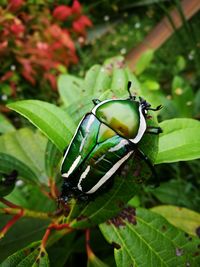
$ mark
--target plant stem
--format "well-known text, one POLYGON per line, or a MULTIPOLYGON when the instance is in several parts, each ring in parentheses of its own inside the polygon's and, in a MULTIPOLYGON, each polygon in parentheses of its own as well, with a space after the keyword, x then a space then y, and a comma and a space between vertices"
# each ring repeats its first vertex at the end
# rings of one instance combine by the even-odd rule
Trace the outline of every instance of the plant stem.
POLYGON ((86 250, 88 258, 91 258, 93 255, 92 248, 91 250, 90 243, 90 229, 86 229, 85 234, 86 248, 86 250))
POLYGON ((7 206, 14 209, 21 209, 21 207, 15 204, 14 204, 11 202, 1 197, 0 198, 0 202, 1 202, 7 206))
POLYGON ((23 210, 23 216, 27 217, 43 219, 48 219, 52 217, 50 214, 41 212, 38 212, 26 209, 16 208, 12 208, 8 207, 10 208, 0 208, 0 214, 2 214, 15 215, 19 213, 19 210, 23 210))
MULTIPOLYGON (((8 222, 3 228, 0 232, 0 239, 4 237, 4 236, 13 225, 24 215, 24 213, 23 209, 19 209, 21 210, 17 210, 17 212, 15 216, 12 216, 14 217, 10 220, 8 222)), ((15 210, 16 212, 16 209, 15 210)))
POLYGON ((44 250, 47 244, 48 239, 50 234, 52 230, 60 231, 63 230, 67 230, 67 232, 65 234, 70 232, 74 230, 68 225, 70 224, 55 224, 57 223, 53 224, 49 225, 49 226, 46 231, 42 239, 41 246, 41 250, 44 250))

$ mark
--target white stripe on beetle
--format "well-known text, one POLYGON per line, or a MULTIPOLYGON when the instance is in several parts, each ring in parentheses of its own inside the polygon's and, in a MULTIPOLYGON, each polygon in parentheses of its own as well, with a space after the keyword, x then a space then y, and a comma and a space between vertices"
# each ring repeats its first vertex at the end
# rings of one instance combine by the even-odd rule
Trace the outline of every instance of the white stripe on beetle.
POLYGON ((73 143, 75 137, 78 131, 81 124, 85 118, 86 117, 85 115, 79 123, 73 136, 65 153, 61 164, 61 168, 62 170, 62 166, 66 158, 72 143, 73 143))
POLYGON ((128 139, 135 144, 137 144, 140 140, 144 134, 144 133, 146 130, 146 121, 142 112, 142 108, 140 104, 139 109, 140 119, 138 132, 135 138, 133 139, 128 139))
POLYGON ((88 165, 84 172, 82 174, 79 180, 78 185, 77 184, 78 189, 82 191, 82 188, 81 183, 83 179, 85 179, 90 170, 90 165, 88 165))
MULTIPOLYGON (((86 194, 91 194, 95 192, 113 175, 126 160, 130 157, 133 152, 134 151, 131 151, 127 154, 114 165, 113 166, 97 183, 97 184, 88 191, 87 190, 86 194)), ((79 182, 80 184, 80 181, 79 182)))
POLYGON ((130 143, 125 139, 124 139, 120 141, 118 145, 117 143, 117 145, 113 147, 108 150, 110 152, 118 151, 119 150, 127 144, 130 143))
MULTIPOLYGON (((65 153, 61 164, 61 168, 62 170, 62 166, 67 156, 72 143, 73 143, 74 140, 76 136, 77 132, 78 132, 81 125, 81 124, 86 117, 88 115, 85 115, 79 123, 73 136, 65 153)), ((88 122, 87 126, 87 128, 89 123, 89 127, 91 126, 95 118, 94 114, 90 114, 93 115, 91 120, 91 117, 88 122)), ((81 151, 82 149, 85 141, 84 139, 84 143, 82 139, 83 145, 81 142, 80 149, 81 151)), ((68 176, 67 177, 65 176, 68 174, 65 173, 61 176, 67 178, 68 176)))
MULTIPOLYGON (((92 114, 91 113, 91 117, 90 117, 86 126, 86 134, 88 134, 90 132, 90 128, 94 121, 96 117, 92 114)), ((83 138, 83 139, 80 146, 79 152, 81 152, 84 146, 85 142, 87 138, 87 135, 83 138)))
POLYGON ((62 177, 66 178, 70 177, 69 176, 74 170, 77 166, 81 158, 81 155, 79 155, 73 163, 70 168, 68 172, 67 173, 63 173, 62 176, 62 177))

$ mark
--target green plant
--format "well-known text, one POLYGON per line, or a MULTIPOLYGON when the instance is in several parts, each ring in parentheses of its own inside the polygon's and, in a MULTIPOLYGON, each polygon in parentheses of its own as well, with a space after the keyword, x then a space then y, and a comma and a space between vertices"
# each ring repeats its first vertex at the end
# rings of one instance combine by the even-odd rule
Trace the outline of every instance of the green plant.
MULTIPOLYGON (((89 203, 80 203, 72 200, 64 211, 56 208, 56 199, 58 195, 58 189, 62 181, 59 170, 62 153, 69 142, 81 117, 93 106, 91 100, 95 98, 106 99, 112 97, 127 97, 126 89, 128 81, 132 82, 131 91, 148 99, 152 98, 150 90, 145 91, 137 79, 124 64, 120 58, 113 61, 108 60, 103 66, 95 65, 87 73, 84 80, 67 74, 60 76, 58 83, 62 106, 58 107, 52 104, 37 100, 25 100, 9 104, 9 107, 24 116, 38 128, 43 134, 26 128, 17 130, 8 127, 8 132, 0 137, 0 173, 10 173, 14 168, 19 172, 19 178, 24 182, 18 183, 13 192, 5 198, 0 199, 2 203, 0 210, 1 216, 1 225, 5 225, 5 222, 10 215, 14 216, 4 228, 5 237, 1 241, 0 245, 2 266, 65 266, 77 266, 76 254, 84 255, 84 232, 86 236, 86 248, 88 259, 87 266, 115 266, 112 255, 112 248, 114 248, 116 266, 198 266, 200 261, 198 252, 199 242, 197 235, 199 231, 199 214, 189 210, 169 206, 170 212, 181 215, 174 220, 166 212, 166 206, 155 207, 151 210, 141 204, 143 199, 148 196, 148 185, 139 185, 137 175, 138 167, 142 169, 141 177, 149 177, 149 172, 144 163, 135 159, 128 164, 125 177, 117 175, 112 188, 89 203), (9 231, 9 226, 19 218, 22 217, 9 231), (187 215, 193 223, 187 224, 187 215), (108 242, 102 240, 101 232, 108 242)), ((163 132, 160 137, 146 135, 139 144, 143 150, 155 164, 192 160, 200 157, 200 123, 193 119, 179 118, 160 122, 163 132)), ((148 123, 157 124, 156 118, 151 118, 148 123)))

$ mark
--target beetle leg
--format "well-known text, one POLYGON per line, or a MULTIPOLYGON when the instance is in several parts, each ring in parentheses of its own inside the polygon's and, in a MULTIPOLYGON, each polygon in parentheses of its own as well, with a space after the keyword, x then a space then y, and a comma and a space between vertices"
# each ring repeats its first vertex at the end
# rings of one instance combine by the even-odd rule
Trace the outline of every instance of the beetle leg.
POLYGON ((148 107, 146 109, 148 110, 157 111, 163 108, 163 106, 161 105, 157 106, 156 108, 152 108, 148 107))
POLYGON ((157 134, 155 135, 162 133, 163 132, 161 128, 159 127, 154 127, 148 126, 146 132, 145 133, 153 134, 157 134))
POLYGON ((101 101, 98 99, 93 99, 92 101, 94 105, 98 105, 101 101))

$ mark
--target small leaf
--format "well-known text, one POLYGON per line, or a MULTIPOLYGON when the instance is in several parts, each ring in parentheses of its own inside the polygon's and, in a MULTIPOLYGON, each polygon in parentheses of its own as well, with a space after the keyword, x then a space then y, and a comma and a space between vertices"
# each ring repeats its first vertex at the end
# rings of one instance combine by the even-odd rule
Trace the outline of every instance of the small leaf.
POLYGON ((148 191, 150 191, 161 203, 187 207, 191 209, 195 207, 197 209, 199 209, 199 193, 198 189, 193 186, 186 181, 180 179, 178 180, 173 179, 166 182, 161 183, 159 187, 155 188, 149 188, 148 191))
MULTIPOLYGON (((33 218, 27 218, 23 217, 9 230, 4 239, 1 240, 0 245, 0 262, 1 262, 14 253, 20 249, 22 249, 27 246, 32 242, 40 240, 43 236, 46 229, 50 222, 50 220, 44 220, 33 218)), ((0 229, 5 225, 8 220, 8 215, 1 215, 0 225, 0 229)))
POLYGON ((166 219, 173 225, 181 229, 185 232, 192 235, 196 235, 196 230, 200 225, 200 214, 194 211, 181 207, 174 206, 168 205, 163 205, 161 206, 157 206, 151 209, 152 211, 157 213, 161 215, 166 219))
POLYGON ((89 69, 86 74, 84 82, 84 86, 83 86, 85 91, 86 91, 89 96, 92 96, 93 94, 93 90, 95 86, 96 81, 96 77, 97 77, 99 72, 101 68, 101 66, 99 65, 95 65, 89 69))
POLYGON ((12 192, 14 188, 17 176, 17 174, 18 174, 16 170, 14 170, 7 174, 4 174, 0 173, 0 197, 4 197, 12 192))
POLYGON ((172 83, 172 95, 174 103, 179 112, 179 117, 192 117, 192 112, 194 104, 193 102, 194 98, 194 94, 193 91, 188 82, 186 82, 183 78, 179 76, 175 76, 172 83))
POLYGON ((115 67, 112 72, 112 79, 111 88, 114 93, 119 97, 123 95, 126 91, 128 95, 127 89, 128 81, 127 76, 123 68, 115 67))
MULTIPOLYGON (((47 183, 47 177, 45 173, 44 157, 44 153, 46 145, 47 140, 44 136, 39 133, 33 133, 30 129, 26 128, 22 128, 22 129, 11 132, 0 136, 0 152, 5 153, 17 159, 13 166, 19 167, 19 171, 24 177, 30 181, 39 181, 42 183, 47 183), (28 166, 28 170, 25 166, 24 165, 28 166), (23 164, 19 165, 21 161, 23 164), (28 174, 30 176, 28 179, 28 174), (34 178, 37 177, 37 180, 34 178)), ((10 160, 10 164, 13 159, 11 158, 6 158, 3 160, 10 160)), ((8 168, 9 163, 3 167, 8 168)), ((11 165, 9 170, 13 170, 11 165)))
POLYGON ((135 71, 136 75, 140 75, 145 70, 150 64, 154 57, 154 51, 150 49, 148 50, 142 54, 138 61, 137 62, 135 67, 135 71))
POLYGON ((160 86, 158 82, 154 80, 146 80, 143 84, 143 85, 146 89, 154 91, 155 90, 159 90, 160 88, 160 86))
POLYGON ((161 216, 157 214, 144 209, 138 208, 136 211, 136 217, 130 208, 128 214, 128 209, 115 218, 107 222, 100 225, 100 229, 108 242, 114 246, 114 253, 117 266, 146 266, 150 267, 161 266, 171 267, 178 266, 197 266, 200 258, 199 253, 196 255, 198 251, 197 246, 199 242, 197 238, 193 238, 193 241, 188 241, 184 233, 171 225, 161 216), (118 225, 119 222, 121 226, 118 225))
POLYGON ((186 65, 186 61, 183 56, 178 56, 176 60, 176 67, 178 72, 179 72, 185 69, 186 65))
POLYGON ((14 171, 12 170, 16 170, 17 171, 19 176, 24 180, 28 182, 34 183, 38 183, 38 178, 34 171, 25 164, 16 158, 10 155, 2 153, 0 153, 0 172, 4 173, 8 173, 14 171))
POLYGON ((45 166, 46 172, 49 177, 55 178, 57 172, 58 166, 60 160, 62 155, 61 153, 55 145, 50 141, 48 141, 47 144, 45 154, 45 166))
POLYGON ((15 129, 13 125, 1 114, 0 115, 0 133, 6 133, 8 132, 15 131, 15 129))
POLYGON ((39 246, 40 242, 34 242, 34 243, 27 247, 16 252, 12 255, 8 257, 5 261, 1 263, 0 267, 17 267, 15 266, 22 267, 28 267, 26 266, 35 267, 46 267, 50 266, 49 263, 48 254, 43 250, 41 251, 39 246))
POLYGON ((83 83, 83 80, 72 75, 68 74, 63 74, 65 75, 60 75, 58 81, 58 87, 59 93, 63 102, 64 102, 65 106, 68 106, 72 104, 77 101, 80 101, 81 99, 81 87, 83 83))
POLYGON ((172 120, 167 120, 159 124, 163 131, 164 132, 160 135, 159 142, 159 152, 156 160, 156 164, 171 162, 183 161, 197 159, 200 157, 200 124, 197 120, 191 119, 170 119, 172 120))
POLYGON ((52 104, 45 102, 37 100, 24 100, 22 101, 15 102, 8 105, 9 108, 14 110, 22 115, 28 119, 46 135, 60 150, 62 152, 65 148, 67 144, 70 140, 75 129, 75 126, 72 120, 66 113, 56 106, 52 104))
POLYGON ((37 248, 40 243, 41 242, 35 242, 33 243, 27 247, 20 250, 19 250, 10 256, 0 264, 0 267, 14 267, 18 266, 23 259, 32 253, 33 250, 34 252, 36 247, 37 248))
POLYGON ((102 261, 92 252, 91 251, 88 258, 87 267, 110 267, 102 261))

